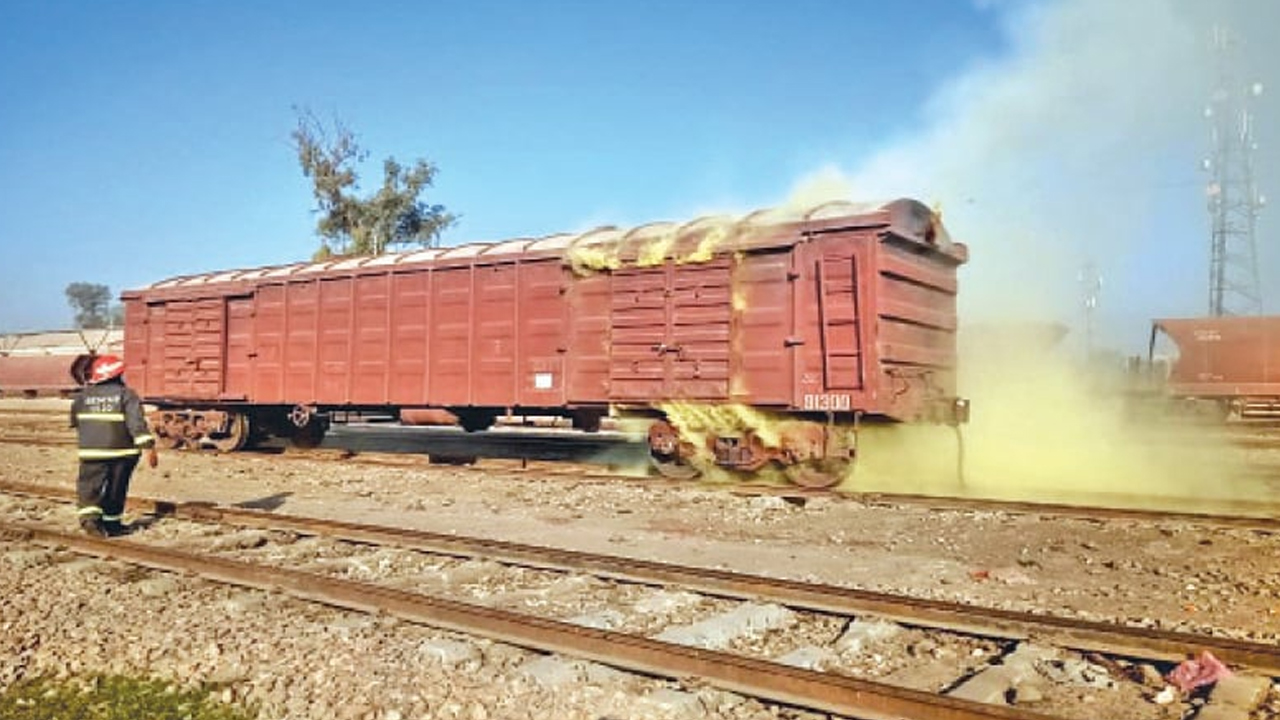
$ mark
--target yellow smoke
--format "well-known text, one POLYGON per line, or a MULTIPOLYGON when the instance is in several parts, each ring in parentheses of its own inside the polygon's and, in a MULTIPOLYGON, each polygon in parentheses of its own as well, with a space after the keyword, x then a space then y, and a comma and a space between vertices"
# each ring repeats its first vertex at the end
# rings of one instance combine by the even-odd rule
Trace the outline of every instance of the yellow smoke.
POLYGON ((636 267, 651 267, 663 264, 677 240, 677 234, 676 230, 670 230, 641 246, 637 256, 636 267))
POLYGON ((1244 453, 1230 445, 1219 428, 1190 426, 1170 422, 1144 423, 1134 418, 1123 397, 1124 376, 1118 362, 1085 370, 1060 347, 1044 347, 1042 334, 1024 344, 997 342, 962 343, 960 390, 972 400, 972 420, 964 427, 965 473, 963 485, 956 476, 957 440, 951 428, 920 426, 866 427, 861 431, 859 463, 846 486, 854 490, 978 496, 1052 502, 1084 502, 1120 505, 1137 503, 1176 506, 1192 498, 1237 499, 1249 496, 1244 453))
POLYGON ((714 258, 715 250, 730 236, 725 226, 716 226, 704 234, 693 251, 689 255, 676 259, 676 264, 693 264, 707 262, 714 258))
POLYGON ((715 435, 732 435, 749 429, 754 431, 766 446, 776 447, 780 445, 785 421, 770 414, 747 405, 735 404, 712 404, 676 401, 656 404, 655 407, 663 413, 686 441, 692 443, 695 449, 695 465, 704 472, 704 476, 711 474, 714 467, 714 460, 709 449, 709 439, 715 435))
POLYGON ((826 165, 798 180, 790 192, 785 204, 788 208, 799 209, 806 209, 835 200, 844 200, 853 197, 853 186, 846 174, 836 166, 826 165))
POLYGON ((568 260, 575 275, 582 276, 605 270, 613 270, 621 267, 622 263, 618 256, 618 248, 616 244, 602 244, 570 247, 566 254, 568 260))
MULTIPOLYGON (((734 222, 725 220, 708 229, 699 240, 694 249, 686 255, 678 256, 673 253, 680 237, 679 228, 670 229, 650 239, 636 242, 638 247, 633 267, 654 267, 662 265, 669 259, 678 264, 692 264, 708 262, 714 259, 717 250, 734 235, 734 222)), ((616 241, 572 246, 566 251, 566 257, 575 275, 584 276, 597 272, 618 269, 627 264, 622 258, 623 243, 616 241)))

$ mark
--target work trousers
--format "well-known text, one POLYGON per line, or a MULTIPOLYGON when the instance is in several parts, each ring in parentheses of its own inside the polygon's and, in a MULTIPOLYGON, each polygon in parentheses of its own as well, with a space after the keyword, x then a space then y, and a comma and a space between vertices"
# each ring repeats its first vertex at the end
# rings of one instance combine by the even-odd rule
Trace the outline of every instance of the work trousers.
POLYGON ((118 458, 86 460, 81 460, 77 484, 78 502, 81 515, 94 515, 94 508, 99 509, 104 520, 118 521, 123 514, 126 498, 131 477, 139 461, 139 455, 133 455, 118 458))

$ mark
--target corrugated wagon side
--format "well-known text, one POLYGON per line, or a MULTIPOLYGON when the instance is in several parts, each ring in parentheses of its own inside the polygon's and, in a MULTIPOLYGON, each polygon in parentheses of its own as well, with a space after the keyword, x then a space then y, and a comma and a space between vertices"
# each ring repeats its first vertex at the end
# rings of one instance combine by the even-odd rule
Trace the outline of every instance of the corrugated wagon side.
POLYGON ((956 270, 966 259, 964 246, 950 241, 934 213, 916 201, 867 206, 835 203, 804 210, 785 209, 569 235, 182 277, 126 293, 126 352, 143 398, 159 406, 157 432, 173 442, 236 449, 263 433, 290 437, 303 444, 317 442, 334 413, 447 410, 468 430, 486 429, 503 412, 565 416, 581 429, 594 430, 607 412, 650 419, 650 449, 658 468, 678 475, 714 466, 752 473, 768 465, 817 471, 797 474, 797 482, 820 483, 853 459, 858 422, 963 421, 967 406, 955 395, 956 270))
POLYGON ((867 207, 838 203, 806 211, 766 211, 738 219, 703 219, 681 226, 648 226, 591 243, 603 256, 616 258, 608 270, 608 303, 574 303, 574 308, 609 328, 608 372, 599 379, 615 407, 657 418, 650 431, 651 450, 662 470, 674 475, 693 474, 708 464, 750 472, 771 464, 798 470, 817 468, 819 473, 794 472, 797 482, 829 482, 855 455, 854 429, 859 422, 938 421, 956 423, 967 418, 967 404, 956 396, 956 270, 967 259, 964 246, 951 241, 932 212, 916 201, 867 207))
POLYGON ((570 274, 561 261, 562 238, 551 238, 232 272, 175 279, 125 294, 127 348, 142 396, 162 408, 160 430, 174 442, 211 443, 226 450, 240 447, 259 432, 292 437, 302 443, 317 441, 332 410, 394 412, 406 407, 448 408, 468 430, 485 428, 502 412, 513 409, 568 415, 585 428, 597 427, 608 406, 600 394, 584 404, 570 400, 566 377, 573 369, 564 334, 569 321, 565 283, 570 274))

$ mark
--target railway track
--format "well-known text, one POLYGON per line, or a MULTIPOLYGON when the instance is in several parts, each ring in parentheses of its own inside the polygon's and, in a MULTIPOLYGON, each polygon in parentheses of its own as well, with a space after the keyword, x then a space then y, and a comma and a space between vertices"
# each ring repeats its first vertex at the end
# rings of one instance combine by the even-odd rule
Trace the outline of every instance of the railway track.
MULTIPOLYGON (((957 691, 990 667, 964 668, 948 686, 951 694, 915 690, 702 647, 689 647, 662 639, 512 611, 283 567, 278 560, 270 565, 223 557, 207 550, 186 551, 119 540, 106 541, 51 531, 43 523, 11 528, 0 536, 173 572, 198 575, 217 582, 282 592, 299 598, 357 611, 387 614, 410 621, 649 674, 684 680, 691 678, 760 699, 853 717, 948 718, 959 720, 1018 717, 1039 720, 1057 717, 967 700, 957 691)), ((766 602, 796 610, 863 618, 869 616, 904 626, 985 638, 1007 648, 1031 641, 1038 647, 1052 646, 1114 658, 1137 658, 1172 663, 1206 649, 1229 663, 1269 676, 1280 676, 1280 650, 1274 645, 977 608, 963 605, 738 574, 714 570, 401 529, 279 515, 244 509, 143 499, 133 505, 170 518, 342 540, 368 547, 388 547, 564 573, 583 574, 618 582, 694 592, 756 604, 766 602)), ((69 494, 15 483, 4 483, 1 492, 44 501, 65 503, 69 494)))
MULTIPOLYGON (((1178 521, 1208 526, 1268 530, 1280 530, 1280 502, 1158 497, 1113 493, 1080 495, 1069 502, 1053 502, 906 493, 866 492, 744 482, 718 485, 733 494, 777 496, 799 505, 816 498, 860 502, 868 505, 923 507, 932 509, 1037 514, 1095 520, 1178 521)), ((635 472, 618 471, 593 463, 574 462, 572 458, 581 453, 583 445, 577 438, 568 437, 569 448, 557 449, 553 446, 566 436, 554 433, 538 433, 536 437, 522 438, 505 453, 506 457, 486 458, 478 464, 449 465, 457 472, 485 475, 501 472, 516 477, 535 474, 540 478, 558 478, 577 483, 588 482, 683 486, 691 481, 651 476, 635 472), (518 457, 522 449, 532 448, 541 442, 542 448, 532 457, 518 457)), ((284 462, 305 461, 339 461, 391 467, 427 467, 433 463, 422 453, 353 450, 349 448, 286 449, 280 446, 250 452, 270 453, 284 462)), ((74 443, 69 436, 51 436, 45 433, 2 433, 0 443, 44 447, 71 447, 74 443)), ((608 446, 620 441, 611 438, 605 442, 608 446)))
MULTIPOLYGON (((181 503, 151 498, 131 498, 129 508, 156 516, 334 538, 357 543, 401 548, 449 556, 479 558, 526 567, 587 574, 610 579, 659 586, 674 585, 713 595, 743 600, 763 600, 795 608, 846 615, 871 614, 908 625, 1015 640, 1040 637, 1060 646, 1082 651, 1102 651, 1173 662, 1186 656, 1190 648, 1208 649, 1229 662, 1251 666, 1280 677, 1280 648, 1198 635, 1050 617, 1038 614, 985 609, 963 604, 685 566, 472 537, 288 515, 251 509, 196 503, 181 503)), ((0 482, 0 492, 55 502, 74 501, 72 493, 24 483, 0 482)))
POLYGON ((277 567, 268 567, 122 542, 110 542, 29 527, 10 527, 0 532, 0 538, 36 543, 166 571, 192 574, 221 583, 286 593, 303 599, 360 612, 383 613, 411 621, 552 653, 561 653, 638 672, 680 680, 692 678, 753 697, 853 717, 880 718, 946 718, 950 720, 1054 720, 1050 716, 818 672, 707 649, 687 647, 658 640, 446 600, 403 591, 277 567))

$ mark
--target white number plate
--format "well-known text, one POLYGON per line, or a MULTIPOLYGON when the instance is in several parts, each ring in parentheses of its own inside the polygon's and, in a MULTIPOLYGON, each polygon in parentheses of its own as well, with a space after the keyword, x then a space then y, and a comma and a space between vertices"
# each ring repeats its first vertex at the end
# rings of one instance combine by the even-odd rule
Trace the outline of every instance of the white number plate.
POLYGON ((851 398, 850 394, 826 393, 818 393, 814 394, 804 394, 802 398, 802 409, 809 411, 849 411, 851 407, 851 398))

